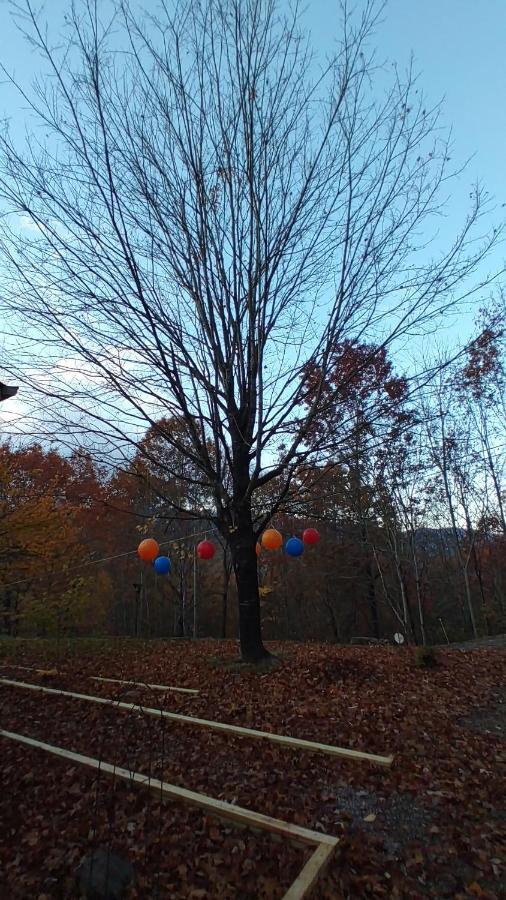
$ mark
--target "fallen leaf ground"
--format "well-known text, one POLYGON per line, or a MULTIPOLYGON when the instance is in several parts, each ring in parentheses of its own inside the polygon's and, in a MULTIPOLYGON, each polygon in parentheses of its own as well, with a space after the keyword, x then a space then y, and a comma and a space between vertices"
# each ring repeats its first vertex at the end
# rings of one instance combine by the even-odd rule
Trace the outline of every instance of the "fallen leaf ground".
MULTIPOLYGON (((364 648, 284 643, 270 647, 283 658, 280 667, 270 672, 228 671, 215 660, 238 654, 234 642, 94 642, 72 644, 56 657, 53 644, 41 642, 2 645, 0 676, 154 707, 395 757, 392 768, 383 768, 217 733, 83 701, 0 685, 0 727, 138 771, 278 818, 340 837, 338 853, 312 895, 323 900, 366 897, 506 898, 505 851, 506 847, 505 654, 504 650, 442 651, 437 669, 417 670, 409 648, 364 648), (90 674, 200 689, 197 696, 92 681, 90 674)), ((138 877, 130 898, 281 898, 309 854, 265 834, 241 830, 151 792, 84 768, 0 737, 0 895, 3 900, 73 898, 74 872, 82 857, 96 847, 110 847, 131 861, 138 877)))

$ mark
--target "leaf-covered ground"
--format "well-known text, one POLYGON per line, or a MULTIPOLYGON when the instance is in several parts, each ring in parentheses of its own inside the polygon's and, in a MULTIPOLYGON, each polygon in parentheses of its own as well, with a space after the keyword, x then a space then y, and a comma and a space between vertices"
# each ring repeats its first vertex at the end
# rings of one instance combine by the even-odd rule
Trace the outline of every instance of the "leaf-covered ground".
MULTIPOLYGON (((396 757, 388 769, 230 736, 85 701, 0 685, 0 727, 138 771, 279 818, 340 837, 338 853, 313 893, 318 898, 394 897, 504 897, 506 833, 505 654, 503 650, 447 651, 440 653, 440 665, 432 670, 417 669, 410 649, 341 647, 284 643, 270 648, 282 656, 282 665, 270 672, 232 671, 216 662, 237 655, 235 643, 203 641, 134 642, 79 643, 55 660, 53 645, 44 642, 3 646, 1 676, 155 707, 396 757), (198 696, 92 681, 90 674, 196 688, 198 696)), ((273 840, 269 834, 241 830, 143 789, 65 761, 0 737, 0 896, 4 899, 74 897, 74 873, 79 862, 92 848, 109 846, 133 863, 137 879, 130 898, 280 898, 307 859, 307 851, 273 840)))

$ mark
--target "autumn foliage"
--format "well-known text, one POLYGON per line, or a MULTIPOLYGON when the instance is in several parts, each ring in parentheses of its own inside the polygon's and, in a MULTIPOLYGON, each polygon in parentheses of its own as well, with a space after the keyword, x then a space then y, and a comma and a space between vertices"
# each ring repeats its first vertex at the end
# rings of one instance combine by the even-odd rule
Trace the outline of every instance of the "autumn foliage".
MULTIPOLYGON (((314 899, 419 897, 499 900, 504 894, 503 855, 506 838, 502 801, 506 787, 502 748, 504 737, 504 651, 439 651, 436 668, 418 669, 410 648, 349 648, 277 642, 269 648, 282 657, 282 665, 269 673, 234 671, 216 663, 237 651, 232 642, 102 642, 71 644, 64 655, 53 645, 34 642, 4 651, 2 676, 166 709, 189 715, 394 756, 392 768, 379 768, 363 762, 338 759, 153 718, 139 710, 131 712, 61 696, 39 694, 2 685, 0 727, 112 763, 290 822, 339 837, 337 856, 312 893, 314 899), (188 695, 102 683, 90 679, 97 675, 197 688, 200 694, 188 695), (18 664, 40 668, 27 672, 16 668, 18 664)), ((1 774, 9 782, 9 790, 0 792, 0 892, 11 900, 33 897, 74 899, 74 871, 85 854, 97 847, 110 847, 133 864, 137 880, 127 900, 147 898, 157 891, 170 898, 280 899, 306 860, 305 851, 284 842, 275 842, 264 832, 244 831, 147 790, 1 738, 1 774)))

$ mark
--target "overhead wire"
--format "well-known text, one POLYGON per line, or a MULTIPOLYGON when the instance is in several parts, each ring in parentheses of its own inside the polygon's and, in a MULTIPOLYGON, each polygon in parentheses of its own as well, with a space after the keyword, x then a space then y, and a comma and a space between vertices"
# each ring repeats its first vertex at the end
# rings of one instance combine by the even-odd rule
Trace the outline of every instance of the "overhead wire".
MULTIPOLYGON (((136 554, 137 548, 118 554, 87 561, 75 567, 78 570, 91 565, 96 565, 136 554)), ((183 537, 173 538, 157 542, 160 547, 168 545, 168 546, 175 545, 193 538, 205 535, 209 533, 210 529, 208 528, 202 531, 192 533, 183 537)), ((5 590, 11 587, 33 581, 42 580, 42 578, 27 577, 4 585, 0 584, 0 590, 5 590)))

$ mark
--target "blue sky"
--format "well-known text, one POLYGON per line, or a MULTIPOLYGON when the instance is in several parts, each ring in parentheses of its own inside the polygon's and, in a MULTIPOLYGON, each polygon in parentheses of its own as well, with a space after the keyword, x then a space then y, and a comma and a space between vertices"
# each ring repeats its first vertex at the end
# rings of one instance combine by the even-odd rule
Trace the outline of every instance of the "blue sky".
MULTIPOLYGON (((455 198, 445 211, 444 235, 450 239, 464 216, 469 202, 469 192, 477 177, 495 198, 497 206, 495 221, 506 218, 506 182, 506 0, 388 0, 374 43, 379 61, 395 61, 402 71, 413 53, 420 82, 430 104, 444 97, 443 123, 453 128, 453 160, 457 164, 472 156, 468 169, 454 185, 455 198)), ((18 32, 10 14, 10 3, 0 0, 0 59, 26 85, 40 70, 41 61, 18 32)), ((331 37, 339 34, 337 4, 322 0, 309 0, 305 17, 316 50, 322 53, 331 48, 331 37)), ((0 82, 0 115, 9 117, 16 133, 22 138, 25 116, 19 98, 8 85, 0 82)), ((69 0, 48 0, 43 15, 48 21, 53 34, 57 34, 65 12, 69 7, 69 0)), ((467 336, 472 324, 472 314, 453 320, 448 329, 447 342, 467 336)), ((485 269, 500 268, 506 256, 505 245, 496 249, 485 269)), ((155 0, 145 0, 140 5, 156 8, 155 0)), ((364 0, 356 0, 359 9, 364 0)))
MULTIPOLYGON (((506 202, 505 164, 506 156, 506 0, 388 0, 382 21, 377 30, 377 58, 397 62, 401 67, 409 62, 410 54, 414 54, 416 70, 420 72, 422 87, 432 102, 445 97, 443 121, 453 128, 456 159, 464 159, 475 153, 466 181, 480 177, 499 202, 506 202)), ((324 0, 309 0, 307 17, 318 47, 329 46, 329 34, 331 30, 330 4, 324 0)))
MULTIPOLYGON (((452 161, 457 167, 469 159, 467 169, 453 182, 451 202, 444 209, 445 220, 439 227, 446 247, 464 218, 469 207, 469 194, 477 179, 494 199, 490 225, 506 220, 506 0, 388 0, 373 42, 379 61, 395 62, 402 73, 413 55, 415 72, 419 75, 419 84, 431 104, 443 100, 441 123, 452 130, 452 161)), ((487 289, 472 301, 471 310, 448 319, 446 330, 437 336, 442 349, 471 337, 476 309, 494 290, 487 289)), ((330 4, 324 0, 309 0, 307 17, 317 48, 330 47, 331 19, 329 15, 330 4)), ((505 267, 506 246, 503 242, 492 252, 479 272, 484 276, 505 267)), ((362 7, 362 0, 351 1, 350 6, 362 7)))
MULTIPOLYGON (((497 201, 496 221, 506 217, 506 186, 505 180, 506 140, 506 0, 388 0, 374 41, 378 60, 396 61, 402 71, 414 54, 416 72, 420 71, 420 82, 429 104, 444 97, 443 124, 453 127, 453 160, 457 165, 472 156, 468 169, 454 186, 454 200, 447 209, 443 232, 450 240, 466 212, 471 187, 478 178, 497 201)), ((40 69, 41 61, 18 32, 12 20, 8 0, 0 0, 0 56, 4 65, 26 84, 40 69)), ((331 38, 339 33, 338 5, 327 0, 309 0, 304 18, 313 35, 315 48, 322 54, 332 46, 331 38)), ((16 131, 22 136, 24 118, 19 99, 6 83, 0 85, 0 115, 9 117, 16 131)), ((43 14, 53 34, 57 34, 65 12, 69 6, 69 0, 47 0, 43 14)), ((499 247, 489 264, 499 269, 506 256, 506 247, 499 247)), ((146 0, 138 5, 156 9, 156 0, 146 0)), ((349 3, 360 9, 364 0, 349 3)))
MULTIPOLYGON (((475 154, 464 183, 480 177, 499 202, 506 202, 505 164, 506 152, 506 0, 388 0, 382 21, 377 31, 378 59, 396 60, 400 66, 407 63, 412 52, 415 57, 415 68, 421 72, 421 81, 430 101, 445 97, 444 122, 453 126, 456 160, 475 154)), ((18 32, 12 21, 7 0, 0 0, 0 56, 3 63, 25 81, 38 71, 39 61, 18 32)), ((330 46, 329 36, 337 31, 337 4, 322 0, 309 0, 305 17, 313 34, 315 46, 322 51, 330 46)), ((22 121, 18 102, 13 109, 14 96, 6 85, 0 85, 0 112, 12 116, 21 127, 22 121)), ((58 26, 69 4, 68 0, 47 0, 44 15, 51 27, 58 26)), ((156 8, 154 0, 145 0, 145 6, 156 8)), ((360 7, 362 0, 356 0, 356 6, 360 7)))

